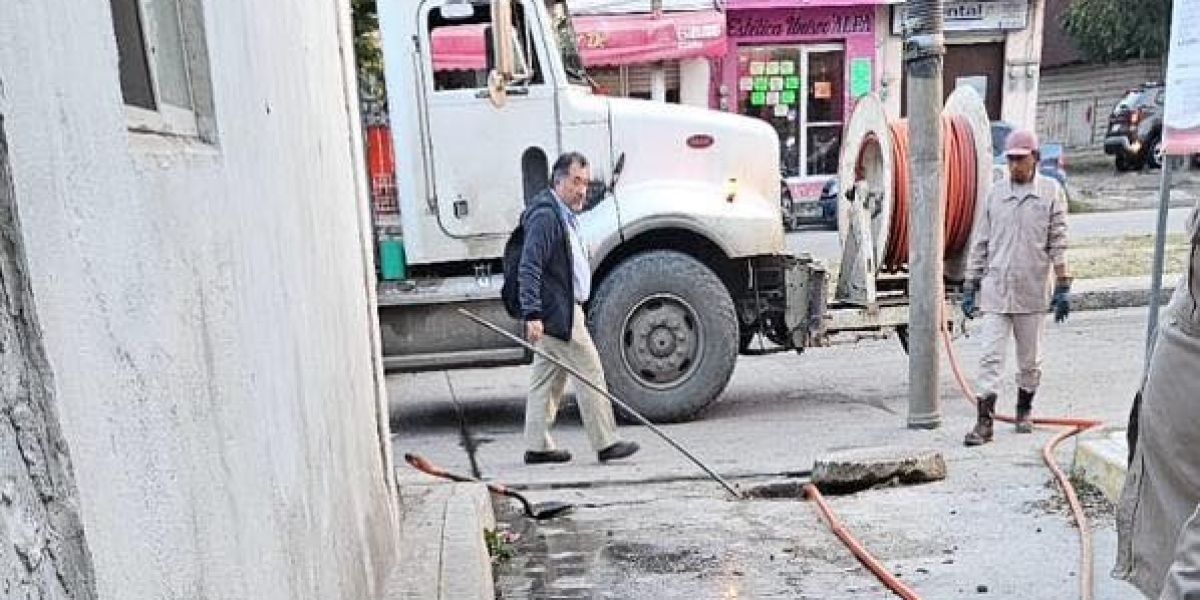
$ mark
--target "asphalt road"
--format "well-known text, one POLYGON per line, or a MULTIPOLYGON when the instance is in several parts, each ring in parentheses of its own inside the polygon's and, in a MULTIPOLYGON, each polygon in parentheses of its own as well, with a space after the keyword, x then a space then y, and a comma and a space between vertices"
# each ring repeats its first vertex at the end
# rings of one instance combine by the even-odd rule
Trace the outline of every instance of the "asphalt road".
MULTIPOLYGON (((1135 235, 1153 235, 1157 228, 1157 211, 1153 210, 1126 211, 1071 214, 1068 221, 1069 235, 1074 239, 1135 235)), ((828 262, 840 262, 841 247, 837 232, 813 226, 787 234, 787 246, 793 254, 808 252, 815 258, 828 262)), ((1183 233, 1190 208, 1171 208, 1168 217, 1168 232, 1183 233)))
MULTIPOLYGON (((528 467, 521 463, 521 431, 527 368, 514 368, 389 376, 395 452, 417 451, 450 469, 468 472, 451 389, 480 448, 478 457, 484 476, 526 487, 534 500, 567 500, 579 506, 569 517, 535 526, 510 513, 502 513, 504 527, 522 535, 514 544, 515 557, 497 568, 498 590, 503 598, 879 598, 888 597, 831 535, 809 505, 795 500, 730 501, 716 484, 644 428, 623 427, 622 434, 641 443, 644 450, 630 460, 601 466, 591 453, 573 407, 564 409, 556 434, 559 444, 575 453, 575 460, 565 465, 528 467)), ((1076 597, 1078 539, 1038 453, 1050 431, 1020 437, 1002 426, 993 444, 970 450, 960 443, 973 420, 972 408, 959 397, 946 368, 943 373, 943 427, 928 432, 905 429, 907 360, 894 338, 809 350, 804 355, 786 354, 741 358, 726 394, 696 422, 666 426, 665 430, 743 488, 808 469, 821 454, 838 448, 888 446, 941 450, 950 468, 947 480, 932 484, 874 490, 831 499, 834 508, 867 547, 927 599, 981 597, 1055 600, 1076 597)), ((1067 324, 1049 326, 1044 383, 1035 406, 1035 413, 1099 418, 1111 424, 1123 424, 1141 368, 1145 310, 1126 309, 1075 314, 1067 324)), ((1137 597, 1131 588, 1108 577, 1116 546, 1110 507, 1094 504, 1096 598, 1110 600, 1137 597)), ((979 352, 973 337, 956 342, 969 373, 979 352)), ((1015 394, 1011 381, 999 408, 1011 412, 1015 394)), ((417 476, 397 459, 401 481, 415 481, 417 476)), ((1060 464, 1070 464, 1070 443, 1060 454, 1060 464)))

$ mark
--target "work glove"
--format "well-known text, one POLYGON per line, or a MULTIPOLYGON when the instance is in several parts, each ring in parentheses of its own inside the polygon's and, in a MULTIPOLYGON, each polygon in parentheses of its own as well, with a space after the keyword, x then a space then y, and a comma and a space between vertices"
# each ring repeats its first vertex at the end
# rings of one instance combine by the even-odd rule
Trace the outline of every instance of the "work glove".
POLYGON ((1061 277, 1057 279, 1051 303, 1051 308, 1054 313, 1054 318, 1056 323, 1060 323, 1066 321, 1070 312, 1069 296, 1072 279, 1069 277, 1061 277))
POLYGON ((974 280, 968 280, 964 282, 962 290, 962 300, 961 305, 964 316, 969 319, 973 319, 977 310, 976 303, 977 292, 978 286, 978 282, 974 280))

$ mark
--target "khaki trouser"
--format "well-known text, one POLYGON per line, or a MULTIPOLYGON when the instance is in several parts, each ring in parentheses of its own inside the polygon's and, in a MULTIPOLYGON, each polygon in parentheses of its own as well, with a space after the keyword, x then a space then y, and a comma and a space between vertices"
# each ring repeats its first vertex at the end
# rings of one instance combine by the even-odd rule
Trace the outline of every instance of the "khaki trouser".
POLYGON ((1042 373, 1041 365, 1043 361, 1042 344, 1045 328, 1046 315, 1041 313, 1006 314, 1002 313, 985 313, 980 335, 983 351, 980 361, 980 372, 977 379, 976 392, 980 396, 997 393, 1003 373, 1009 337, 1015 338, 1018 367, 1016 381, 1018 388, 1031 392, 1037 391, 1042 373))
MULTIPOLYGON (((540 451, 556 449, 550 433, 556 419, 559 404, 564 394, 568 372, 550 361, 534 354, 525 419, 525 437, 527 450, 540 451)), ((566 342, 550 336, 543 336, 536 347, 572 367, 596 384, 606 387, 602 366, 592 338, 587 330, 585 317, 581 307, 575 304, 571 341, 566 342)), ((585 384, 575 380, 573 385, 582 420, 593 449, 599 451, 617 442, 616 427, 612 406, 607 398, 585 384)))

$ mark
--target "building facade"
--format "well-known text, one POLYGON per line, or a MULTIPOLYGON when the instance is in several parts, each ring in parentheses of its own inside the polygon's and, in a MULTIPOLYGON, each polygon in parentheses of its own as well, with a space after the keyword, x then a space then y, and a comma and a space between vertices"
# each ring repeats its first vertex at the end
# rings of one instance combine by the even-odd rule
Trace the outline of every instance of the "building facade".
POLYGON ((652 13, 652 3, 644 0, 576 0, 570 4, 579 48, 590 76, 599 84, 601 93, 697 106, 707 106, 712 78, 712 63, 725 53, 725 17, 714 0, 661 0, 661 11, 652 13))
MULTIPOLYGON (((70 458, 71 468, 53 475, 73 478, 79 494, 62 505, 78 511, 93 567, 96 597, 106 600, 157 600, 166 598, 379 599, 399 547, 397 506, 374 312, 372 261, 348 1, 310 3, 301 11, 277 1, 247 2, 235 8, 197 0, 43 1, 6 3, 0 16, 0 135, 13 182, 0 196, 6 222, 15 210, 27 263, 28 297, 33 299, 49 384, 36 392, 49 396, 66 445, 44 449, 70 458)), ((11 438, 0 453, 5 478, 3 531, 21 537, 21 548, 0 548, 2 569, 46 567, 63 532, 34 525, 45 511, 18 468, 10 472, 11 438)), ((5 577, 6 593, 25 598, 30 580, 5 577)), ((5 398, 22 385, 5 371, 5 398)), ((53 571, 33 578, 54 582, 53 571)))
MULTIPOLYGON (((958 86, 971 86, 981 93, 990 119, 1007 121, 1019 128, 1034 128, 1036 123, 1045 3, 1040 0, 947 0, 944 4, 944 24, 946 48, 943 75, 943 89, 946 97, 958 86)), ((906 115, 905 80, 903 66, 903 33, 908 12, 902 2, 890 7, 881 57, 883 61, 883 86, 892 91, 885 100, 890 111, 897 115, 906 115)))
POLYGON ((793 0, 732 0, 726 4, 728 49, 720 68, 720 77, 711 99, 712 107, 764 120, 776 130, 780 144, 780 169, 794 198, 818 196, 824 183, 836 174, 843 128, 856 98, 879 89, 880 6, 874 2, 843 0, 800 2, 793 0))

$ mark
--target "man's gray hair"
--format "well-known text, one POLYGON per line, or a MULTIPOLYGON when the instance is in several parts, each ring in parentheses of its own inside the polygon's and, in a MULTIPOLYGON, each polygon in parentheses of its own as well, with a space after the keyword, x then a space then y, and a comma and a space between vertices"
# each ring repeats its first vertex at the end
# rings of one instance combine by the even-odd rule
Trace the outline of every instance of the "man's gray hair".
POLYGON ((586 169, 589 165, 588 159, 579 152, 572 151, 560 155, 552 167, 551 182, 553 186, 557 186, 568 177, 571 167, 576 166, 586 169))

